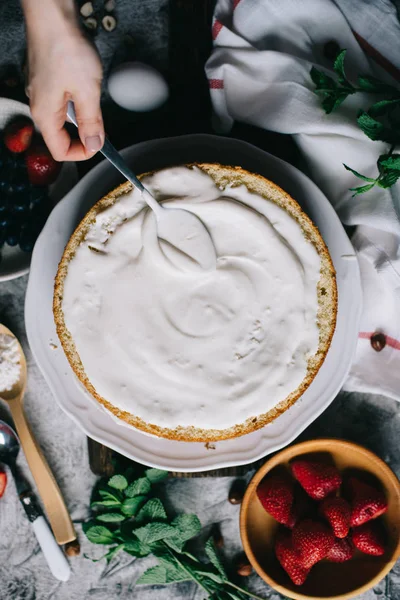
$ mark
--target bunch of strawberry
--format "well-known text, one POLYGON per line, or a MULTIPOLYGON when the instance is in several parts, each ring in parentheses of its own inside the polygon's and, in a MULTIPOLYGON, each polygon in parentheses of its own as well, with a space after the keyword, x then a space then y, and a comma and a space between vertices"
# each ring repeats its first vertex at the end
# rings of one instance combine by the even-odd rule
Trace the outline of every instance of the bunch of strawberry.
POLYGON ((324 464, 308 459, 299 458, 293 461, 290 466, 292 476, 286 471, 272 473, 261 482, 257 490, 258 497, 265 510, 284 527, 279 528, 275 543, 275 555, 295 585, 303 585, 313 566, 324 559, 335 563, 351 560, 356 549, 371 556, 379 556, 385 553, 385 533, 382 523, 375 520, 387 511, 387 502, 383 492, 355 477, 351 477, 343 483, 341 474, 334 465, 324 464), (343 487, 343 496, 337 495, 343 487))
POLYGON ((0 248, 5 243, 11 246, 20 246, 21 250, 31 253, 35 241, 41 230, 51 209, 51 202, 48 195, 48 186, 56 180, 62 164, 54 160, 40 136, 35 133, 34 126, 31 120, 22 116, 14 119, 5 127, 0 145, 0 248))

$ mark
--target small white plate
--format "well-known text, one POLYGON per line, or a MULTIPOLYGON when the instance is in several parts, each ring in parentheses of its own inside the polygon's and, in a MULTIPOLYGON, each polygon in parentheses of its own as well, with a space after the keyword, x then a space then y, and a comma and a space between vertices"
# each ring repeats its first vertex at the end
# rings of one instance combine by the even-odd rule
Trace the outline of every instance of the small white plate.
MULTIPOLYGON (((31 253, 22 252, 18 246, 12 247, 5 244, 1 250, 2 258, 0 265, 0 282, 10 280, 19 277, 28 273, 31 260, 31 253)), ((54 205, 78 182, 78 175, 75 163, 64 163, 57 180, 49 188, 49 195, 54 205)), ((29 106, 17 101, 5 98, 0 98, 0 132, 11 118, 21 115, 31 118, 29 106)))
POLYGON ((209 470, 252 462, 290 443, 319 415, 326 409, 338 392, 347 376, 356 346, 361 308, 361 289, 358 265, 354 251, 334 210, 322 192, 299 170, 267 153, 241 141, 206 135, 191 135, 177 138, 148 141, 126 149, 122 154, 137 173, 172 165, 194 162, 215 162, 240 166, 251 171, 260 173, 280 185, 296 199, 317 225, 328 246, 336 269, 339 295, 338 317, 336 329, 329 352, 318 374, 303 396, 289 410, 263 429, 242 437, 213 444, 178 442, 147 435, 123 423, 111 415, 89 396, 72 371, 57 338, 52 311, 53 286, 58 264, 66 244, 75 227, 91 206, 121 181, 119 175, 111 165, 104 161, 87 174, 53 211, 35 246, 25 306, 26 329, 33 354, 59 404, 65 411, 88 436, 141 463, 170 470, 191 472, 209 470))

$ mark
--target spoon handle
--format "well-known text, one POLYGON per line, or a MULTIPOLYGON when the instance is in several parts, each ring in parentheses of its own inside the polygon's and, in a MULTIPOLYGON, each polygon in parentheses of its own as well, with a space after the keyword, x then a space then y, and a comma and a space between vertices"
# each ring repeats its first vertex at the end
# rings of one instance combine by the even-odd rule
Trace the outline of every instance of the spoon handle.
POLYGON ((59 488, 43 454, 31 431, 23 410, 22 401, 21 397, 9 401, 9 405, 19 438, 29 466, 35 481, 42 500, 52 529, 55 537, 59 545, 75 540, 77 536, 72 522, 59 488))
MULTIPOLYGON (((144 186, 127 164, 122 156, 106 137, 104 143, 104 145, 100 151, 116 169, 142 193, 145 201, 151 208, 157 214, 162 208, 144 186)), ((69 100, 67 107, 67 116, 72 123, 78 128, 78 125, 73 102, 69 100)))

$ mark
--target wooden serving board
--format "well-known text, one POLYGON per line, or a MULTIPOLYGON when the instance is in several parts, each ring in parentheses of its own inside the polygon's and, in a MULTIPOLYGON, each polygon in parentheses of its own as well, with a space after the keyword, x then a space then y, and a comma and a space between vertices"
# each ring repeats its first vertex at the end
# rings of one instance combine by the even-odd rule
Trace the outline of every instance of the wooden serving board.
MULTIPOLYGON (((94 474, 102 476, 112 476, 114 467, 112 460, 117 454, 105 446, 89 438, 88 437, 89 460, 91 469, 94 474)), ((213 477, 235 476, 239 477, 245 475, 249 470, 258 469, 265 461, 265 457, 255 462, 247 465, 218 469, 210 471, 193 473, 170 472, 169 477, 184 478, 213 477)))

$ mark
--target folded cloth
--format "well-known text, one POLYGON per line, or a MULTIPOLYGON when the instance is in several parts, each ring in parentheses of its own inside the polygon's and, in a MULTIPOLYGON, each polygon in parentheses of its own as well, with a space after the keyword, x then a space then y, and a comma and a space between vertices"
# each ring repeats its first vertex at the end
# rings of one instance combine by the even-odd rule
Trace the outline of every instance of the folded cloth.
POLYGON ((356 355, 345 386, 346 390, 379 393, 400 400, 400 183, 386 190, 376 187, 364 194, 354 197, 348 188, 364 185, 362 181, 344 169, 343 162, 368 177, 377 177, 377 158, 388 150, 388 144, 371 141, 356 124, 357 110, 371 105, 371 95, 363 94, 350 95, 335 113, 326 115, 314 90, 309 71, 313 65, 327 72, 332 71, 333 61, 328 52, 329 42, 335 41, 338 48, 347 49, 345 69, 350 79, 359 74, 370 74, 397 85, 392 76, 400 72, 400 27, 395 4, 387 0, 217 0, 213 24, 214 49, 205 67, 219 132, 227 132, 235 120, 271 130, 293 135, 305 159, 309 174, 330 200, 344 224, 356 227, 352 240, 358 256, 363 288, 363 311, 356 355), (378 331, 384 334, 386 346, 378 352, 376 344, 371 344, 371 336, 378 331), (376 59, 367 56, 361 46, 374 50, 376 59), (379 64, 387 66, 386 72, 379 64))

